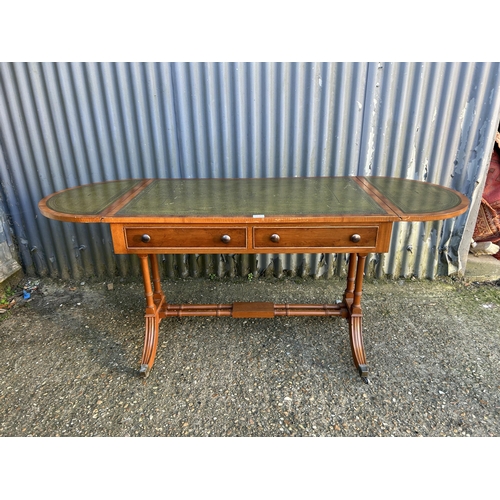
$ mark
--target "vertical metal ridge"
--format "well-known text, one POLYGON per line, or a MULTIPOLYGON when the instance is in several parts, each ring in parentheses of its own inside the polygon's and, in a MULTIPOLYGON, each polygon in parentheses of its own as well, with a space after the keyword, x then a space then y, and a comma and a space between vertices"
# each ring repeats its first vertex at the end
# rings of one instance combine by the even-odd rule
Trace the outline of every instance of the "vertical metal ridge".
MULTIPOLYGON (((500 63, 317 63, 313 62, 223 63, 101 63, 83 62, 63 63, 0 63, 0 185, 25 269, 31 273, 76 277, 86 275, 138 273, 136 260, 113 254, 109 229, 100 225, 76 225, 50 221, 38 215, 37 203, 45 194, 74 185, 123 178, 160 177, 278 177, 342 175, 392 175, 438 183, 463 191, 477 206, 500 114, 500 63)), ((369 256, 366 270, 378 276, 415 275, 429 277, 457 269, 457 246, 466 247, 461 239, 474 223, 466 213, 455 220, 438 223, 395 224, 390 254, 369 256)), ((164 272, 170 276, 221 274, 233 277, 242 273, 328 277, 344 272, 344 255, 263 255, 239 257, 214 255, 210 257, 164 256, 164 272)))
MULTIPOLYGON (((20 127, 12 113, 12 108, 16 103, 16 97, 12 91, 14 77, 11 63, 0 62, 0 146, 2 150, 0 156, 0 165, 1 179, 0 188, 3 192, 7 211, 12 221, 14 230, 18 241, 20 256, 24 266, 29 271, 34 272, 34 264, 31 255, 23 241, 27 241, 27 232, 31 231, 24 227, 17 189, 17 177, 22 169, 18 168, 21 164, 15 131, 20 127)), ((32 232, 29 236, 33 237, 32 232)))

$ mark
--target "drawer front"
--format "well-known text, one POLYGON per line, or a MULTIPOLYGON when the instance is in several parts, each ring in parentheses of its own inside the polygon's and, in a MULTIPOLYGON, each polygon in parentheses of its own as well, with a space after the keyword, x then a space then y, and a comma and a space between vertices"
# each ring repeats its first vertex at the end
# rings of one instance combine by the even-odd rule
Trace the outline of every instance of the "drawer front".
POLYGON ((263 250, 296 249, 346 249, 350 250, 363 249, 376 249, 379 226, 365 226, 359 227, 351 226, 330 226, 328 227, 253 227, 254 248, 263 250))
POLYGON ((227 249, 245 249, 247 244, 247 235, 246 228, 242 227, 237 228, 227 227, 216 228, 184 227, 180 228, 174 227, 124 227, 126 247, 129 249, 159 249, 163 250, 196 249, 213 249, 217 251, 227 249))

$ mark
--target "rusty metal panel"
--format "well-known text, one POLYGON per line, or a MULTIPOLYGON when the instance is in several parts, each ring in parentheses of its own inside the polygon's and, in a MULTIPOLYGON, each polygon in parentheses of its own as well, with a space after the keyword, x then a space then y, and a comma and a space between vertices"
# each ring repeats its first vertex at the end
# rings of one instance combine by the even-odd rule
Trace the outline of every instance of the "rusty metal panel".
MULTIPOLYGON (((456 271, 463 264, 481 193, 481 189, 500 116, 500 63, 0 63, 0 186, 23 266, 29 274, 71 277, 138 274, 138 264, 132 256, 114 256, 108 227, 65 223, 44 219, 37 210, 38 200, 54 191, 84 183, 126 178, 265 177, 347 175, 390 175, 439 183, 459 190, 473 200, 472 210, 455 220, 423 224, 396 224, 390 253, 367 258, 367 272, 375 275, 431 277, 456 271)), ((345 272, 345 255, 265 255, 252 256, 163 256, 163 270, 167 276, 239 276, 264 274, 331 277, 345 272)))

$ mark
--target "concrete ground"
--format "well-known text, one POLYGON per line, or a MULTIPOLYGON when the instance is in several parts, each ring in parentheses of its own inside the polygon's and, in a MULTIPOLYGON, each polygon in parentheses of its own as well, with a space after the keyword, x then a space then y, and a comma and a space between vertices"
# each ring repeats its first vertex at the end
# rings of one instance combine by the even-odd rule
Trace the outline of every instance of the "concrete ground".
MULTIPOLYGON (((346 322, 340 318, 290 318, 262 319, 204 318, 167 319, 162 322, 157 360, 148 380, 136 376, 142 347, 144 301, 140 280, 114 283, 112 291, 102 282, 71 283, 47 279, 41 280, 29 303, 22 300, 2 318, 0 360, 0 436, 499 436, 500 399, 499 337, 500 311, 500 262, 490 257, 470 257, 465 279, 409 280, 384 281, 366 280, 363 297, 365 346, 371 373, 369 386, 361 381, 352 363, 346 322)), ((326 302, 342 296, 343 280, 284 279, 224 280, 186 279, 163 282, 171 302, 228 302, 242 300, 269 300, 277 302, 326 302)))
MULTIPOLYGON (((18 295, 16 305, 0 316, 0 437, 100 436, 105 437, 286 437, 499 437, 500 425, 500 260, 470 256, 465 278, 426 280, 366 280, 363 297, 365 347, 371 372, 369 385, 362 382, 352 363, 346 320, 313 317, 262 319, 203 318, 170 319, 162 321, 157 358, 149 379, 143 380, 137 375, 142 348, 144 299, 141 280, 105 282, 24 279, 21 284, 33 292, 28 302, 18 295)), ((278 471, 283 475, 273 491, 297 498, 312 498, 320 482, 308 482, 298 496, 292 472, 330 477, 332 463, 339 472, 350 461, 372 482, 384 476, 388 464, 403 477, 422 466, 450 493, 449 481, 443 480, 444 467, 461 468, 466 461, 471 494, 492 486, 494 475, 486 472, 495 461, 487 458, 492 440, 481 440, 482 450, 470 445, 475 440, 460 439, 460 448, 447 455, 426 452, 424 461, 412 452, 418 442, 405 440, 402 448, 393 448, 399 441, 382 441, 391 451, 384 461, 376 458, 382 451, 364 444, 335 440, 336 455, 331 453, 332 441, 314 441, 313 451, 301 440, 278 456, 274 448, 267 450, 263 441, 223 441, 225 454, 217 459, 211 448, 190 446, 191 441, 168 441, 167 464, 189 483, 195 462, 200 468, 198 473, 219 475, 221 462, 234 479, 242 474, 242 468, 258 466, 261 476, 275 480, 278 471), (472 481, 474 466, 481 477, 472 481), (319 460, 325 452, 329 461, 319 460)), ((248 300, 331 302, 343 294, 343 280, 288 279, 219 280, 191 279, 162 282, 171 302, 226 302, 248 300)), ((3 471, 22 471, 53 471, 54 459, 71 478, 76 473, 73 464, 101 464, 103 472, 118 463, 126 471, 136 460, 163 475, 160 463, 150 459, 141 439, 131 452, 116 453, 116 440, 102 455, 94 453, 91 463, 80 453, 67 465, 69 445, 43 465, 46 449, 23 447, 27 441, 17 441, 4 448, 3 471)), ((125 488, 126 482, 119 484, 124 493, 141 492, 142 481, 125 488)), ((256 498, 246 490, 240 494, 220 494, 218 498, 256 498)), ((453 482, 457 496, 466 491, 463 481, 453 482)), ((47 477, 38 473, 39 483, 30 483, 33 494, 47 477)), ((384 498, 399 498, 401 491, 386 492, 384 498)))
POLYGON ((475 256, 471 254, 469 254, 466 266, 465 278, 477 281, 494 281, 500 279, 500 260, 488 255, 475 256))

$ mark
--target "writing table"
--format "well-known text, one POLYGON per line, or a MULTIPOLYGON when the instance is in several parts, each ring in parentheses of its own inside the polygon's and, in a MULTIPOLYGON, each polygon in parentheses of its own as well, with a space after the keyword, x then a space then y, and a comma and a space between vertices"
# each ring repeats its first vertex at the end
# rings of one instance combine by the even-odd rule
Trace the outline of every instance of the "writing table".
POLYGON ((148 376, 153 365, 157 349, 159 325, 163 318, 174 316, 230 316, 238 318, 286 316, 341 316, 348 321, 353 360, 361 376, 367 381, 368 369, 363 342, 361 298, 365 261, 368 254, 388 252, 393 224, 398 221, 423 221, 447 219, 465 212, 469 203, 465 196, 454 190, 433 184, 399 178, 354 176, 350 177, 279 178, 263 179, 133 179, 98 183, 71 188, 46 196, 39 204, 40 212, 48 218, 69 222, 110 224, 114 252, 118 254, 137 254, 140 260, 145 292, 145 338, 140 370, 141 375, 148 376), (350 253, 347 280, 343 299, 331 304, 275 304, 271 302, 238 302, 231 304, 170 304, 162 291, 156 254, 215 254, 288 253, 350 253))

